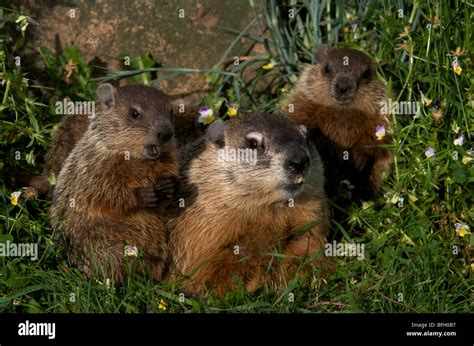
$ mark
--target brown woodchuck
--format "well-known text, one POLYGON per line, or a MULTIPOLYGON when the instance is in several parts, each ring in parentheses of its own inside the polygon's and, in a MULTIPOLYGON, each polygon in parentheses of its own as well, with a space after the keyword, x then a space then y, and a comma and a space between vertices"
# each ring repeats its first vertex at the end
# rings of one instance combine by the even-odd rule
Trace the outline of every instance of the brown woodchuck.
POLYGON ((199 129, 196 125, 199 114, 199 108, 194 106, 180 104, 173 107, 172 119, 176 143, 178 147, 185 145, 192 142, 200 137, 201 133, 199 129))
POLYGON ((164 95, 155 88, 140 86, 127 86, 115 89, 111 84, 102 84, 97 90, 97 97, 103 109, 92 120, 87 130, 67 158, 60 172, 54 192, 51 213, 53 229, 64 232, 67 238, 73 262, 88 276, 99 274, 121 283, 124 274, 125 256, 140 252, 144 261, 126 262, 143 265, 153 279, 161 279, 167 253, 164 210, 171 197, 178 171, 176 153, 170 116, 171 108, 164 95))
POLYGON ((391 142, 391 137, 387 135, 378 141, 375 130, 381 127, 388 128, 389 119, 381 113, 382 105, 386 100, 386 89, 376 78, 375 61, 364 53, 353 49, 343 48, 331 48, 326 45, 320 45, 317 50, 318 64, 306 66, 295 87, 281 105, 283 110, 295 123, 307 125, 309 138, 315 143, 325 165, 326 175, 326 191, 330 197, 336 195, 341 181, 348 180, 355 186, 352 196, 354 200, 367 200, 378 196, 383 179, 383 174, 390 172, 393 158, 389 150, 379 145, 391 142))
POLYGON ((232 279, 234 275, 240 278, 246 290, 251 291, 267 281, 279 287, 295 276, 300 265, 305 262, 301 275, 313 265, 319 265, 322 260, 318 254, 326 240, 327 212, 322 163, 316 149, 305 138, 305 127, 295 125, 282 115, 257 113, 225 121, 215 121, 203 137, 181 149, 179 153, 180 171, 180 187, 177 194, 178 200, 168 222, 170 235, 169 242, 171 259, 170 274, 171 281, 183 278, 187 292, 200 295, 208 289, 221 296, 226 292, 238 288, 238 282, 232 279), (281 253, 283 257, 272 257, 276 252, 281 253))
MULTIPOLYGON (((80 140, 90 124, 91 115, 85 114, 79 114, 75 115, 66 115, 57 130, 50 148, 45 158, 44 167, 41 174, 32 178, 26 179, 31 187, 34 187, 40 194, 44 194, 50 198, 54 187, 49 180, 52 178, 57 178, 61 169, 69 154, 73 149, 76 143, 80 140)), ((179 105, 172 107, 171 119, 173 126, 176 145, 180 146, 191 142, 199 137, 199 131, 195 125, 195 121, 198 116, 198 108, 189 106, 182 107, 179 105)), ((154 82, 153 87, 158 89, 158 84, 154 82)), ((117 90, 122 89, 119 86, 117 90)), ((100 103, 98 111, 100 112, 100 103)))

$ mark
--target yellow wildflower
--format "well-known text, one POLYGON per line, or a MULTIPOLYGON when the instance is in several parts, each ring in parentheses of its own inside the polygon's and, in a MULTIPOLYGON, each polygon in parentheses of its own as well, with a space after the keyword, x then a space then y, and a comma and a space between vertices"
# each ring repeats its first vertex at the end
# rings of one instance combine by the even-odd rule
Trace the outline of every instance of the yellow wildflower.
POLYGON ((269 63, 262 66, 262 69, 266 70, 270 70, 274 68, 276 66, 276 62, 273 60, 272 59, 269 63))
POLYGON ((166 302, 162 299, 160 299, 160 302, 158 304, 158 308, 161 310, 165 311, 167 310, 167 306, 166 302))
POLYGON ((16 206, 18 202, 18 200, 21 194, 21 191, 17 191, 12 193, 11 194, 11 199, 10 197, 11 203, 12 205, 16 206))
POLYGON ((422 92, 421 97, 422 95, 422 101, 425 106, 429 106, 432 102, 432 99, 428 99, 422 92))
POLYGON ((213 113, 213 110, 209 108, 204 106, 199 109, 199 112, 198 123, 202 123, 205 125, 207 125, 211 123, 215 120, 215 117, 213 113))
POLYGON ((452 131, 457 134, 458 133, 459 133, 461 129, 458 125, 457 122, 453 122, 451 126, 452 131))
POLYGON ((208 125, 212 123, 215 119, 215 117, 213 116, 208 116, 210 117, 206 117, 203 122, 204 125, 208 125))
POLYGON ((462 161, 463 164, 466 164, 473 160, 474 160, 472 157, 468 156, 463 156, 461 161, 462 161))
POLYGON ((386 132, 385 125, 378 125, 377 127, 376 125, 376 130, 375 135, 377 139, 378 140, 382 140, 385 136, 386 132))
POLYGON ((19 24, 20 24, 22 33, 23 32, 25 32, 27 28, 29 23, 28 21, 28 17, 22 15, 20 16, 19 16, 15 22, 19 24))
POLYGON ((136 246, 125 245, 124 250, 124 256, 127 257, 138 257, 138 250, 136 246))
POLYGON ((390 203, 395 204, 399 202, 399 195, 400 194, 396 193, 390 198, 390 203))
POLYGON ((463 223, 456 223, 455 226, 456 232, 460 235, 458 236, 463 237, 470 233, 470 228, 467 224, 463 223))
POLYGON ((230 103, 227 111, 227 115, 229 115, 229 117, 232 117, 237 115, 238 109, 236 105, 232 103, 231 104, 230 103))

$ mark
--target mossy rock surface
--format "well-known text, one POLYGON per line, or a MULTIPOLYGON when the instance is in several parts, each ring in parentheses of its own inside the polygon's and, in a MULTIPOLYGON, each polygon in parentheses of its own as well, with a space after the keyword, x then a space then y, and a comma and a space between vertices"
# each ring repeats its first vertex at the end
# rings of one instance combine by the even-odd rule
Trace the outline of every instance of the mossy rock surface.
MULTIPOLYGON (((31 29, 29 40, 36 46, 46 46, 56 52, 70 45, 75 46, 80 49, 86 61, 98 59, 109 68, 116 69, 124 68, 119 59, 120 54, 127 54, 137 56, 148 52, 159 65, 166 67, 212 68, 219 60, 236 35, 214 27, 223 26, 237 30, 241 30, 255 17, 248 1, 217 0, 177 1, 147 1, 131 2, 127 0, 107 1, 26 1, 13 6, 17 7, 34 18, 40 25, 31 29)), ((197 73, 183 76, 162 83, 164 89, 168 94, 181 96, 188 102, 197 101, 206 91, 205 75, 197 73)), ((242 39, 234 48, 232 55, 245 54, 251 45, 251 41, 242 39)))

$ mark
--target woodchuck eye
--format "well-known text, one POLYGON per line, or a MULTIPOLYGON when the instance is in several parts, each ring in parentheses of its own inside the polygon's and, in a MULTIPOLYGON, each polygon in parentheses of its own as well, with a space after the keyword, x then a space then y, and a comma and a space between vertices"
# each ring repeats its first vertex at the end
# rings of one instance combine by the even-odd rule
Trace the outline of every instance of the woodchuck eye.
POLYGON ((362 77, 363 79, 367 80, 371 78, 371 72, 369 68, 368 68, 363 72, 362 77))
POLYGON ((130 108, 128 113, 131 118, 136 119, 140 118, 141 115, 140 115, 139 111, 133 108, 130 108))
POLYGON ((251 149, 260 149, 258 148, 264 149, 264 147, 263 143, 260 143, 257 139, 253 138, 250 138, 246 141, 248 141, 248 147, 251 149))
POLYGON ((326 64, 324 68, 325 73, 329 74, 331 72, 331 68, 330 64, 326 64))

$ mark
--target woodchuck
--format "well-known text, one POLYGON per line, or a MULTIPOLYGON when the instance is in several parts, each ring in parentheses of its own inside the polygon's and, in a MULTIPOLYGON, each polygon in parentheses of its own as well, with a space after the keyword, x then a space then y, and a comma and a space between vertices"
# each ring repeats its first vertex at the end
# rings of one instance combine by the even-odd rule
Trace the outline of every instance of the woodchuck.
MULTIPOLYGON (((35 188, 39 193, 51 198, 54 186, 51 185, 50 178, 55 177, 57 178, 61 169, 69 154, 86 131, 90 123, 90 114, 76 114, 74 115, 66 115, 57 130, 50 148, 45 158, 43 170, 41 174, 24 180, 29 181, 28 185, 35 188)), ((182 107, 179 105, 172 107, 171 119, 173 126, 176 145, 180 146, 191 142, 199 137, 200 133, 195 125, 195 121, 198 116, 198 108, 190 106, 182 107)), ((158 89, 158 84, 154 82, 153 87, 158 89)), ((98 112, 100 112, 100 103, 98 106, 98 112)), ((117 90, 122 89, 119 86, 117 90)))
POLYGON ((325 165, 326 191, 329 197, 336 196, 341 181, 348 180, 355 186, 352 196, 353 200, 366 200, 378 197, 384 174, 390 172, 393 159, 389 150, 379 145, 391 142, 391 137, 386 135, 378 140, 376 134, 377 130, 384 131, 389 126, 389 120, 381 113, 382 105, 387 99, 385 87, 376 79, 375 61, 364 53, 353 49, 343 48, 331 48, 326 45, 318 46, 316 56, 319 64, 306 66, 295 87, 283 102, 282 109, 295 123, 307 125, 308 136, 316 145, 325 165))
POLYGON ((252 291, 265 282, 272 282, 279 287, 298 273, 303 274, 313 265, 321 265, 322 259, 318 254, 326 240, 327 220, 328 215, 324 186, 323 167, 319 155, 313 145, 306 140, 305 127, 295 125, 282 115, 256 113, 224 122, 220 120, 213 123, 202 138, 183 147, 178 154, 180 165, 180 186, 177 194, 178 200, 171 211, 168 224, 171 261, 169 280, 184 279, 187 292, 201 296, 208 289, 219 296, 238 287, 238 281, 232 279, 234 275, 240 278, 246 290, 252 291), (271 257, 277 252, 284 255, 280 256, 271 257), (304 261, 303 270, 298 270, 304 261))
POLYGON ((116 88, 109 84, 103 84, 97 88, 97 98, 101 105, 101 110, 92 120, 87 130, 67 158, 59 174, 54 192, 51 213, 53 229, 65 232, 73 262, 87 275, 102 275, 120 284, 124 276, 125 257, 141 254, 144 261, 131 261, 126 263, 142 264, 154 280, 161 278, 167 255, 164 210, 171 197, 178 174, 178 166, 170 116, 171 108, 165 96, 157 89, 143 86, 128 86, 116 88))

